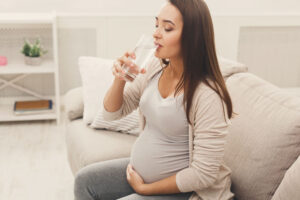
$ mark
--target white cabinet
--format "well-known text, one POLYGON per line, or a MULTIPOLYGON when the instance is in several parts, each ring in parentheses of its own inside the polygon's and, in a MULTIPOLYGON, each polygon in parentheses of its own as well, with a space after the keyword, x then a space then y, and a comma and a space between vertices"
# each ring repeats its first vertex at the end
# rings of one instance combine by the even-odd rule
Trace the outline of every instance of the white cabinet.
MULTIPOLYGON (((0 56, 6 56, 8 61, 7 66, 0 66, 0 122, 7 121, 43 120, 54 119, 59 123, 60 117, 60 103, 58 59, 57 40, 57 31, 56 14, 55 12, 48 14, 0 14, 0 56), (53 102, 53 112, 41 114, 15 115, 13 111, 14 102, 17 100, 36 100, 38 99, 51 99, 53 102), (30 66, 25 64, 23 54, 20 52, 23 46, 25 38, 30 40, 32 42, 37 38, 41 38, 41 43, 48 52, 43 57, 43 63, 39 66, 30 66), (51 77, 53 84, 47 85, 47 87, 53 90, 52 94, 45 94, 41 91, 37 92, 33 87, 29 88, 27 84, 22 85, 20 80, 26 78, 47 75, 51 77), (9 89, 18 90, 19 94, 17 95, 6 95, 4 89, 9 89)), ((33 86, 38 86, 44 84, 49 84, 47 79, 40 78, 39 81, 34 82, 33 86)))

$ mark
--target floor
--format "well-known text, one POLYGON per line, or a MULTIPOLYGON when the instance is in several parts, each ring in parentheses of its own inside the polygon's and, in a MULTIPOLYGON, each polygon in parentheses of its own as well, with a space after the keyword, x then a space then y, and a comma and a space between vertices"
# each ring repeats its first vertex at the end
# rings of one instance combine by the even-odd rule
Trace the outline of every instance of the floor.
POLYGON ((36 121, 34 122, 18 122, 0 123, 0 200, 74 200, 73 187, 74 179, 68 164, 66 150, 64 132, 64 121, 58 126, 55 121, 36 121))

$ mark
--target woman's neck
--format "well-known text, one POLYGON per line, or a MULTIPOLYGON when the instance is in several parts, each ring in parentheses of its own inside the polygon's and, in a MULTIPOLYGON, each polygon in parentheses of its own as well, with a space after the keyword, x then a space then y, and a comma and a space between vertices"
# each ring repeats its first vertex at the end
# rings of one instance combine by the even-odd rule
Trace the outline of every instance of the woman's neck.
POLYGON ((172 59, 168 60, 170 61, 168 66, 167 69, 167 73, 173 78, 180 79, 182 75, 184 69, 183 64, 183 60, 181 59, 172 59))

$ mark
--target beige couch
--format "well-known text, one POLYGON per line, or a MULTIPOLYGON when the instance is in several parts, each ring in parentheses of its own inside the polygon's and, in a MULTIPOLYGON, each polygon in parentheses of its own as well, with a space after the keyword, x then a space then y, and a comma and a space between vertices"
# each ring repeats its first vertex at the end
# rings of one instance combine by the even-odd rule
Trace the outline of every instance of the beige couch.
MULTIPOLYGON (((227 164, 232 170, 232 190, 237 200, 265 200, 269 199, 276 200, 300 200, 300 98, 287 93, 264 80, 250 73, 237 73, 230 76, 226 81, 227 86, 232 98, 235 113, 237 113, 236 117, 232 119, 232 124, 229 131, 228 140, 224 159, 227 164)), ((69 164, 74 175, 81 168, 89 164, 105 160, 129 156, 131 147, 137 137, 121 133, 102 130, 95 130, 88 127, 82 120, 83 105, 81 88, 75 88, 68 92, 65 97, 66 112, 68 117, 66 132, 66 141, 68 152, 69 164)))

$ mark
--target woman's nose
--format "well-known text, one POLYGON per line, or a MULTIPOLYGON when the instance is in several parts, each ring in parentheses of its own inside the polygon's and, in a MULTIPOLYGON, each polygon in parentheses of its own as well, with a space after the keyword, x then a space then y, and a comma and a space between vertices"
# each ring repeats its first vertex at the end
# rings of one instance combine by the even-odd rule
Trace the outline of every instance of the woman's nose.
POLYGON ((159 29, 155 29, 153 33, 153 37, 156 39, 161 37, 161 34, 159 33, 159 29))

